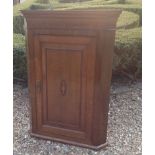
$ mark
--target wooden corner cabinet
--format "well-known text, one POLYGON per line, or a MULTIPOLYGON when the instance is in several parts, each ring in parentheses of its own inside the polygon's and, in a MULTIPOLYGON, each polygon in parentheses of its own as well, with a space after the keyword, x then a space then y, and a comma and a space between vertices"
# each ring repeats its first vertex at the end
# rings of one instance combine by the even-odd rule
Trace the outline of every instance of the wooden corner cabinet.
POLYGON ((22 11, 27 23, 27 51, 29 88, 30 100, 32 108, 32 135, 43 138, 85 147, 96 149, 100 149, 106 145, 107 125, 108 118, 109 96, 111 78, 112 68, 113 50, 115 34, 115 28, 117 19, 121 11, 119 10, 104 10, 98 9, 96 10, 86 10, 64 11, 22 11))

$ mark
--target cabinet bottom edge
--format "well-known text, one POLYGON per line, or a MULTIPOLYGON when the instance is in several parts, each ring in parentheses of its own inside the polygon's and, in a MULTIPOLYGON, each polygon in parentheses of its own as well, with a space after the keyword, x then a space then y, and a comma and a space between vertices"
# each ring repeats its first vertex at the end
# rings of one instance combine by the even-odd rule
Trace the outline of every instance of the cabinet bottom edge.
POLYGON ((98 150, 105 148, 108 144, 107 142, 97 146, 89 145, 90 144, 85 144, 77 142, 66 140, 57 138, 51 137, 46 136, 35 133, 30 133, 30 135, 36 137, 44 139, 46 139, 58 142, 65 144, 74 145, 80 147, 82 147, 92 149, 97 151, 98 150))

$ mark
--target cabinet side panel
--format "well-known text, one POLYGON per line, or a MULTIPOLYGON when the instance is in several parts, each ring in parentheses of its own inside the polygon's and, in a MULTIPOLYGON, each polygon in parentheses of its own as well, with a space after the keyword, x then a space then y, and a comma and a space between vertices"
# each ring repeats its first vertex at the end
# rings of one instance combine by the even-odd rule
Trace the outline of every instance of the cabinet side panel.
POLYGON ((115 31, 109 31, 103 31, 99 32, 98 36, 98 42, 96 60, 95 88, 94 101, 93 123, 93 132, 92 137, 94 145, 99 145, 105 143, 106 143, 107 129, 108 116, 109 104, 109 98, 111 79, 112 69, 113 51, 114 43, 114 39, 115 31))
POLYGON ((32 132, 35 132, 37 127, 36 109, 36 100, 35 93, 36 95, 35 82, 35 70, 34 53, 34 42, 33 31, 29 30, 27 30, 26 33, 26 46, 27 62, 28 78, 28 84, 29 94, 29 98, 31 106, 31 116, 32 128, 32 132))

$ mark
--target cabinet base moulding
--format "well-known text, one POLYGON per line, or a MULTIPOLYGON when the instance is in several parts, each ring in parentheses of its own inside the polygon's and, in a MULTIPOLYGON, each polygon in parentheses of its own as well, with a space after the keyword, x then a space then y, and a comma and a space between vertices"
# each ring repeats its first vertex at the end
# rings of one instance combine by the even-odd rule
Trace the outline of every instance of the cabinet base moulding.
POLYGON ((50 140, 57 142, 61 142, 60 143, 72 145, 80 147, 92 149, 97 151, 98 150, 102 149, 108 146, 108 143, 107 142, 103 144, 96 146, 94 146, 86 144, 75 142, 61 139, 52 137, 45 136, 38 134, 34 133, 30 133, 30 135, 36 137, 41 138, 47 140, 47 139, 50 140))

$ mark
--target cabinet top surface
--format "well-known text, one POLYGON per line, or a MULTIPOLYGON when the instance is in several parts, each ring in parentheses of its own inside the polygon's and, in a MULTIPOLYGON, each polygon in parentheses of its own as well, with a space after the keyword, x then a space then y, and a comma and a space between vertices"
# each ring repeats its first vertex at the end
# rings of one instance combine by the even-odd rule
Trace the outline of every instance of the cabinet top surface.
POLYGON ((78 10, 64 10, 60 11, 56 10, 21 10, 21 13, 27 18, 43 18, 48 17, 46 18, 50 17, 50 18, 54 17, 55 19, 55 17, 62 18, 60 17, 67 18, 75 17, 86 18, 91 18, 103 16, 105 17, 105 15, 108 19, 109 17, 113 17, 117 18, 120 15, 121 11, 120 9, 80 9, 78 10))

